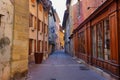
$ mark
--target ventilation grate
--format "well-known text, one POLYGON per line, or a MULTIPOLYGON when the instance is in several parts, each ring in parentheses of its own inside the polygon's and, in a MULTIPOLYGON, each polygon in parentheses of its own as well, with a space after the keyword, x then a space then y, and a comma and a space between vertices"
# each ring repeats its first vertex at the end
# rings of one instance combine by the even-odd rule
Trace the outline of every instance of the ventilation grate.
POLYGON ((55 78, 51 78, 53 79, 49 79, 52 80, 57 80, 55 78))
POLYGON ((88 70, 90 69, 84 66, 80 66, 80 70, 88 70))

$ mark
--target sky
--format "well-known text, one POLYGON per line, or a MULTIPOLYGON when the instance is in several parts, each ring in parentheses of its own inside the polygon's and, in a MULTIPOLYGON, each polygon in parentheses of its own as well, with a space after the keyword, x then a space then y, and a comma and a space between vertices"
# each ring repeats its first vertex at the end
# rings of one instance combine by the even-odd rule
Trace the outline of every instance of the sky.
MULTIPOLYGON (((66 0, 51 0, 52 2, 52 6, 53 4, 54 10, 55 8, 57 12, 60 19, 60 24, 62 25, 63 18, 64 14, 64 12, 66 9, 66 0)), ((76 3, 77 0, 73 0, 73 4, 76 3)))
POLYGON ((62 26, 62 23, 64 12, 66 8, 66 0, 51 0, 52 2, 52 6, 53 4, 54 9, 56 9, 56 13, 57 12, 60 19, 60 23, 62 26))

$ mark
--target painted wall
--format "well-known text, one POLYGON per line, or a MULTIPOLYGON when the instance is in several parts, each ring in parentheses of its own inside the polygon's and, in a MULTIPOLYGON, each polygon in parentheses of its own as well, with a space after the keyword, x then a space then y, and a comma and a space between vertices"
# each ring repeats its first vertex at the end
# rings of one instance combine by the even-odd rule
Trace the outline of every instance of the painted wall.
POLYGON ((93 13, 99 6, 103 4, 106 0, 81 0, 79 1, 75 4, 73 6, 73 13, 74 11, 73 16, 74 16, 73 19, 74 23, 73 21, 74 27, 74 29, 78 27, 81 23, 93 13), (78 10, 80 10, 80 15, 78 18, 78 10))
POLYGON ((59 36, 60 44, 60 48, 61 50, 63 46, 64 49, 64 33, 62 29, 62 27, 60 27, 59 32, 59 36))
POLYGON ((31 21, 33 25, 29 25, 29 39, 33 41, 32 42, 28 43, 32 45, 32 48, 29 48, 29 52, 30 54, 29 59, 30 63, 31 61, 35 61, 34 57, 34 53, 36 52, 45 53, 45 56, 48 55, 48 10, 44 10, 43 5, 42 3, 37 3, 36 0, 29 0, 29 8, 30 14, 29 12, 31 18, 31 15, 34 17, 30 19, 30 23, 31 21), (37 19, 38 21, 38 26, 37 23, 37 19), (37 28, 39 25, 39 29, 37 28), (40 43, 37 42, 40 41, 40 43), (46 49, 47 46, 47 51, 46 49), (33 50, 30 50, 31 49, 33 50))

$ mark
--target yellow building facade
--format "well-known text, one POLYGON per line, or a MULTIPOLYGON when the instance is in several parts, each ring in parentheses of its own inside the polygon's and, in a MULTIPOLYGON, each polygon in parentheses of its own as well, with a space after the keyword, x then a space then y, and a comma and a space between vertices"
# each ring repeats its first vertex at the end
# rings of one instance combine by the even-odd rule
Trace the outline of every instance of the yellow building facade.
POLYGON ((59 37, 60 45, 60 49, 64 49, 64 31, 60 25, 59 32, 59 37))
POLYGON ((35 61, 35 56, 34 58, 35 53, 42 53, 43 55, 43 59, 46 59, 48 56, 48 9, 45 9, 46 6, 42 4, 44 3, 42 1, 40 2, 36 2, 36 0, 29 0, 29 7, 30 15, 29 13, 30 18, 29 23, 29 58, 30 62, 33 61, 35 61))

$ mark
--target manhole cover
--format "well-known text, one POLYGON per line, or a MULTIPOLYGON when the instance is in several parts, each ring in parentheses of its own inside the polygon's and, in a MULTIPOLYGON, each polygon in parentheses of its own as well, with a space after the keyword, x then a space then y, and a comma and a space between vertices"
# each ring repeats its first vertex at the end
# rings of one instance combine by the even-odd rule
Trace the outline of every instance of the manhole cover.
POLYGON ((90 69, 84 66, 80 66, 80 70, 88 70, 90 69))
POLYGON ((57 80, 55 78, 51 78, 53 79, 49 79, 52 80, 57 80))

